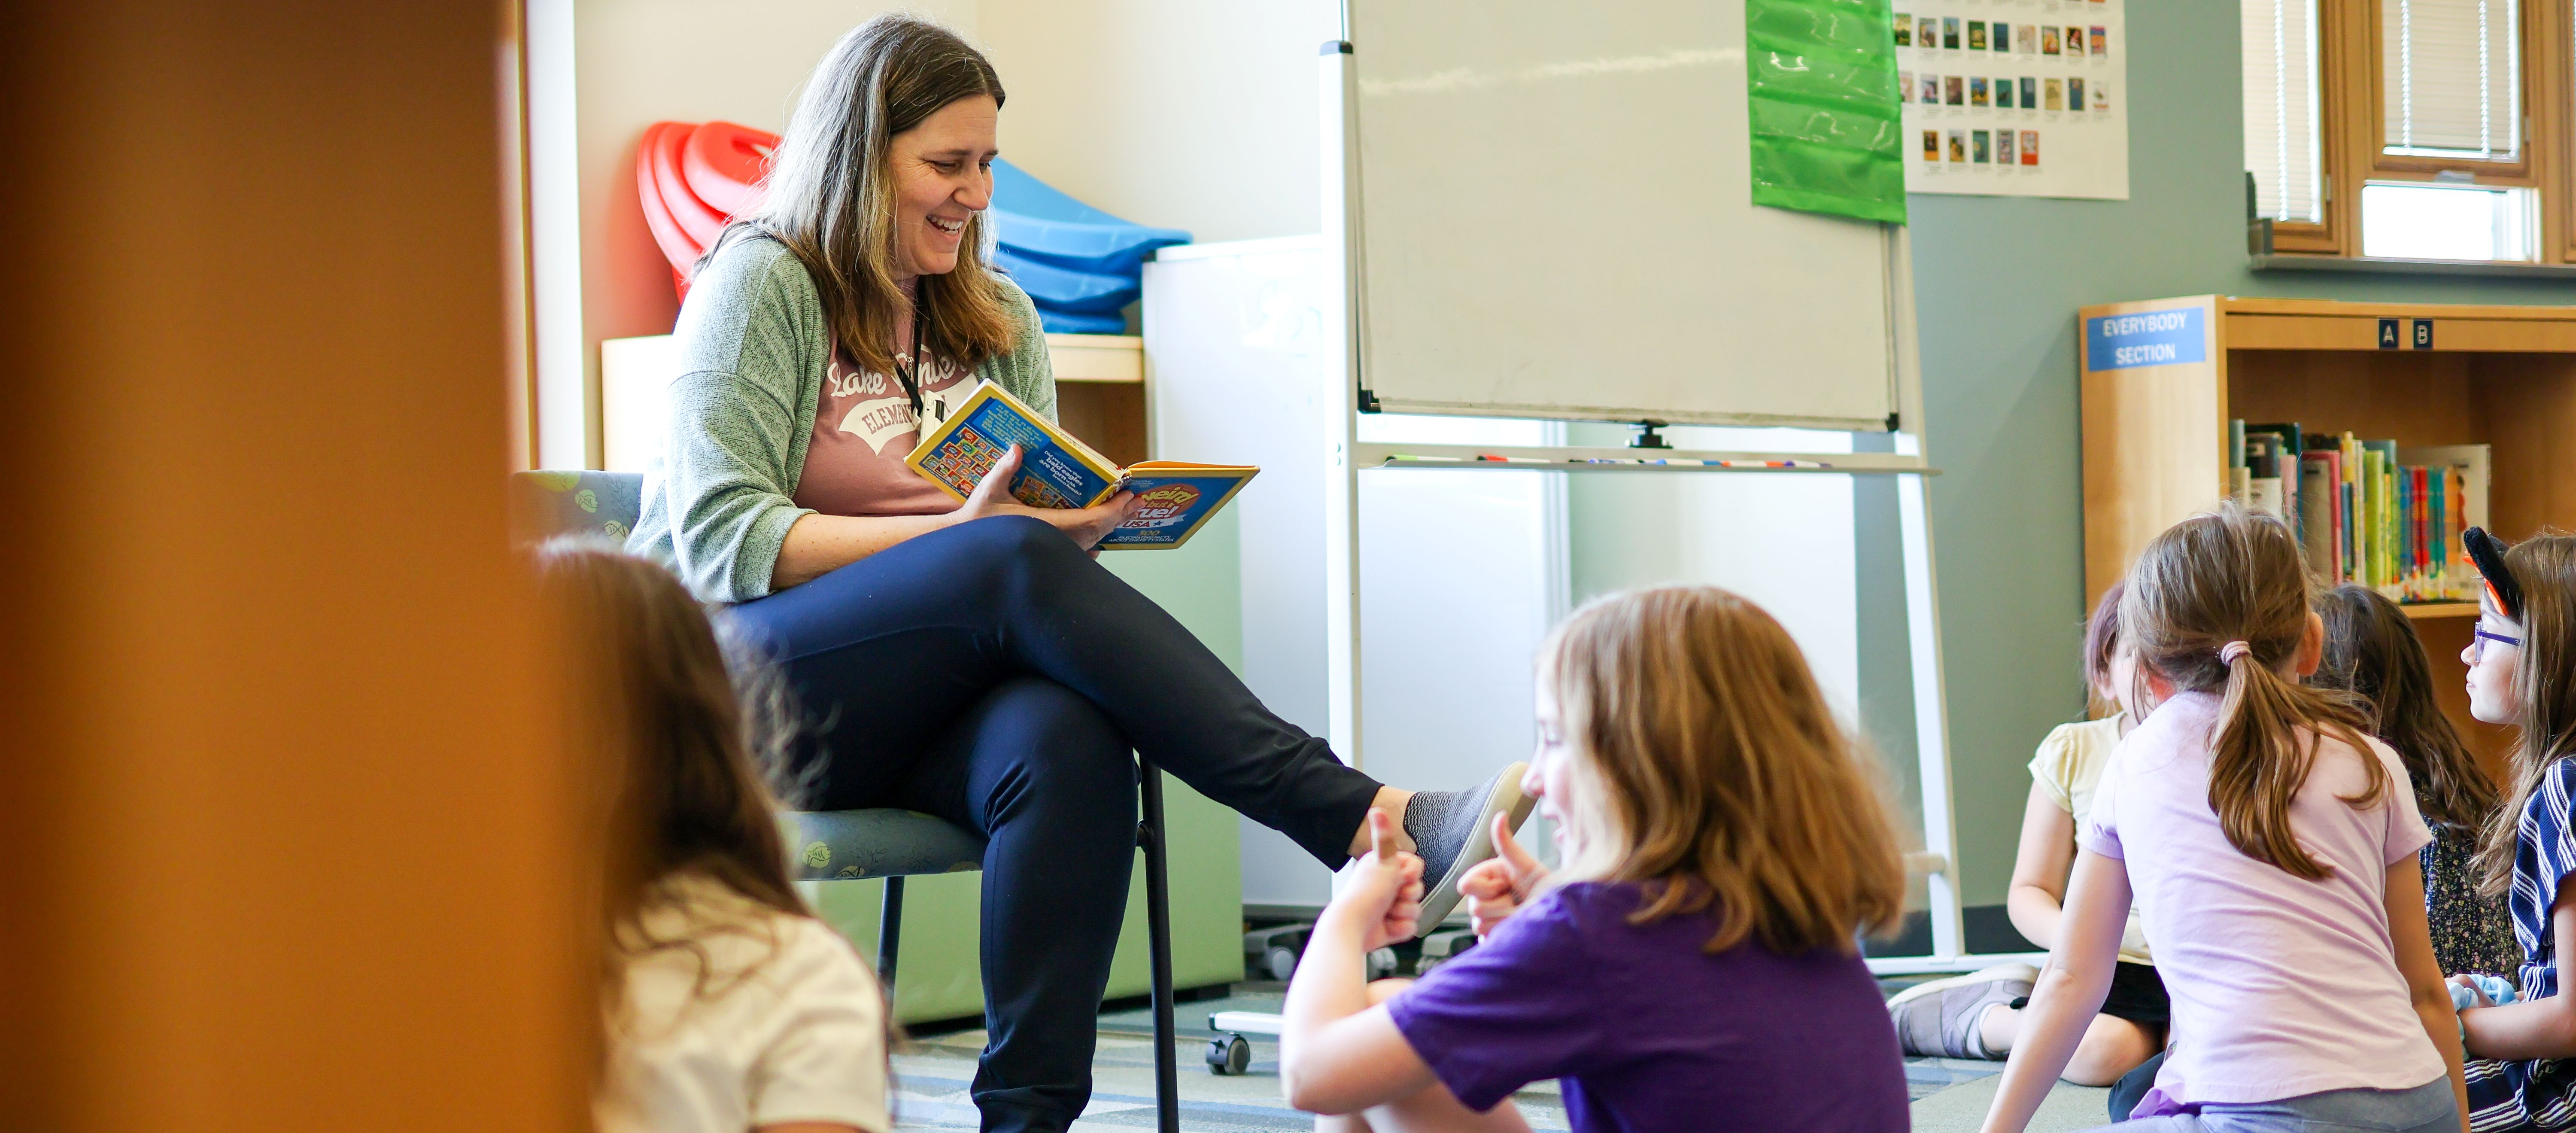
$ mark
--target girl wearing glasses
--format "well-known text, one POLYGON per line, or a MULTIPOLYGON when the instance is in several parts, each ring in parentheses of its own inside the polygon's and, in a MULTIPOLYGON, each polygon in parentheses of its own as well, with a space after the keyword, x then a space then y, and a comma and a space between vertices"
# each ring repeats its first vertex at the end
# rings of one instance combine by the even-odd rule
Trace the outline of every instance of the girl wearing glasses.
POLYGON ((2541 536, 2508 548, 2481 529, 2471 528, 2463 538, 2485 581, 2473 642, 2463 651, 2472 716, 2518 729, 2511 793, 2483 838, 2477 861, 2487 892, 2507 894, 2517 937, 2525 954, 2516 1001, 2496 1006, 2468 980, 2460 997, 2473 1002, 2458 1015, 2469 1060, 2466 1069, 2473 1127, 2483 1133, 2507 1130, 2561 1131, 2576 1128, 2576 1002, 2559 993, 2576 949, 2576 888, 2561 887, 2576 870, 2576 826, 2569 813, 2576 794, 2576 696, 2576 536, 2541 536))

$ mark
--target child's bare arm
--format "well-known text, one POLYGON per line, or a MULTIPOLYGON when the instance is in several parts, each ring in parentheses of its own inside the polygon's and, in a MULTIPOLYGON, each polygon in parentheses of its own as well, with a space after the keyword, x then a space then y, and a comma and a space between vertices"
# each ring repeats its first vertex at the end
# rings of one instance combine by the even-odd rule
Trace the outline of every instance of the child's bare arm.
POLYGON ((2067 1064, 2107 994, 2133 895, 2123 861, 2083 850, 2075 859, 2058 942, 2036 985, 2016 1043, 1983 1126, 1984 1133, 2020 1133, 2067 1064))
POLYGON ((1371 810, 1369 821, 1374 850, 1357 862, 1342 889, 1315 924, 1288 991, 1282 1037, 1281 1074, 1284 1097, 1297 1109, 1324 1114, 1350 1114, 1422 1089, 1435 1081, 1433 1073, 1395 1026, 1385 1008, 1371 1006, 1365 979, 1365 953, 1392 940, 1412 935, 1419 910, 1421 859, 1392 849, 1392 826, 1384 811, 1371 810))
POLYGON ((2550 926, 2555 948, 2560 994, 2501 1006, 2471 1008, 2459 1014, 2468 1052, 2476 1057, 2506 1059, 2552 1059, 2576 1057, 2576 998, 2569 993, 2576 992, 2576 886, 2563 881, 2552 907, 2550 926))
POLYGON ((2462 1062, 2461 1029, 2431 944, 2420 867, 2412 854, 2387 868, 2383 899, 2399 971, 2407 983, 2410 999, 2437 1051, 2442 1055, 2458 1104, 2463 1133, 2468 1133, 2468 1106, 2462 1062))
POLYGON ((2008 919, 2025 938, 2044 949, 2055 946, 2063 902, 2076 849, 2074 824, 2071 814, 2042 786, 2034 782, 2025 810, 2014 867, 2007 898, 2008 919))

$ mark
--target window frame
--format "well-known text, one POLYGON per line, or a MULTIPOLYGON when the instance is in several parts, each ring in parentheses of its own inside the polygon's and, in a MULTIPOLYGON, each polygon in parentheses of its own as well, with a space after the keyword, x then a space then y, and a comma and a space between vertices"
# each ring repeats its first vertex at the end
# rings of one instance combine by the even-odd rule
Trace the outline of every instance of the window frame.
POLYGON ((2541 42, 2533 17, 2542 6, 2553 6, 2557 0, 2517 0, 2522 46, 2518 89, 2521 142, 2518 158, 2510 162, 2491 158, 2443 157, 2385 154, 2387 127, 2383 29, 2385 8, 2392 0, 2365 0, 2362 30, 2366 38, 2359 71, 2368 86, 2356 92, 2363 99, 2369 121, 2368 175, 2371 180, 2390 181, 2405 180, 2432 181, 2441 170, 2464 170, 2472 173, 2477 184, 2536 188, 2540 141, 2533 120, 2534 72, 2541 42))
POLYGON ((2336 87, 2333 70, 2339 54, 2334 45, 2336 0, 2317 0, 2317 126, 2319 138, 2318 169, 2322 182, 2322 220, 2315 222, 2273 220, 2272 241, 2275 252, 2340 254, 2347 224, 2338 222, 2337 193, 2339 144, 2334 98, 2336 87))
POLYGON ((2382 152, 2386 118, 2381 71, 2382 0, 2319 0, 2319 84, 2321 161, 2325 172, 2324 223, 2273 222, 2273 247, 2276 254, 2360 257, 2360 189, 2368 182, 2442 182, 2442 171, 2467 172, 2471 184, 2536 190, 2539 196, 2540 228, 2536 263, 2576 263, 2576 132, 2576 0, 2521 0, 2523 145, 2516 161, 2388 155, 2382 152))

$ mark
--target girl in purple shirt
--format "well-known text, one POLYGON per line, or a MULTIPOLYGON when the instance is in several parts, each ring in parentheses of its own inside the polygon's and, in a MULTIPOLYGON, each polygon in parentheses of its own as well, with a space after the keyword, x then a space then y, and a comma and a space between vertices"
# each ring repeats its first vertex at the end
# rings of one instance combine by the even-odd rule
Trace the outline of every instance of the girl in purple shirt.
POLYGON ((1562 866, 1551 874, 1511 841, 1508 823, 1495 821, 1498 856, 1461 883, 1484 943, 1418 981, 1363 984, 1363 953, 1416 932, 1421 863, 1383 845, 1359 863, 1315 928, 1289 991, 1281 1068, 1289 1101, 1319 1115, 1320 1131, 1527 1130, 1508 1097, 1530 1081, 1559 1078, 1573 1130, 1901 1133, 1910 1123, 1901 1061, 1877 986, 1854 947, 1859 931, 1891 929, 1901 915, 1903 872, 1889 820, 1862 758, 1835 722, 1796 646, 1778 623, 1752 603, 1713 587, 1667 587, 1619 594, 1585 606, 1542 649, 1537 683, 1538 749, 1523 787, 1555 822, 1562 866))

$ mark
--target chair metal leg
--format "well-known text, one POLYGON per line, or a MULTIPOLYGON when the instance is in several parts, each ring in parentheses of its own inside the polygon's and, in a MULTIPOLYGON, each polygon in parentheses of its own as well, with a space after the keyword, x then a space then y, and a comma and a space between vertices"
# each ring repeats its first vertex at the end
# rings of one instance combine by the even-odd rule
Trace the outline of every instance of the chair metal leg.
POLYGON ((889 1021, 893 1015, 894 993, 899 949, 905 879, 901 876, 885 877, 877 949, 877 973, 883 990, 889 1021))
POLYGON ((1145 853, 1155 1061, 1158 1133, 1180 1133, 1178 1094, 1177 1039, 1174 1016, 1171 927, 1162 785, 1160 769, 1139 757, 1141 816, 1138 840, 1145 853))

